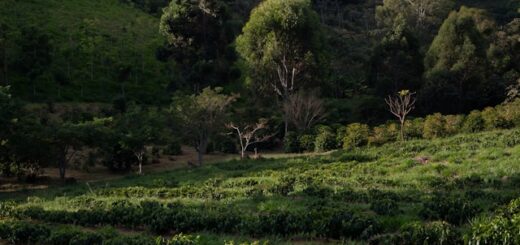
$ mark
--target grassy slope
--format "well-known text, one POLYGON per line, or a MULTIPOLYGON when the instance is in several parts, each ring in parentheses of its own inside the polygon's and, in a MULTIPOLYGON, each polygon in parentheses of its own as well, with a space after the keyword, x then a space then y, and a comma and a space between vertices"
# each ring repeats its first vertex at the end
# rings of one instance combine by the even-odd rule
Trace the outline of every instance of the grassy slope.
MULTIPOLYGON (((427 222, 419 213, 435 193, 440 192, 444 196, 464 197, 473 205, 479 206, 480 213, 490 212, 520 195, 520 129, 458 136, 446 139, 410 141, 404 144, 398 143, 346 152, 336 152, 329 156, 282 159, 278 160, 237 161, 227 162, 195 169, 179 170, 140 177, 133 177, 94 186, 94 193, 90 193, 85 186, 81 185, 32 194, 41 198, 29 198, 19 206, 38 206, 48 210, 63 210, 71 212, 81 209, 89 209, 82 200, 86 198, 96 200, 100 206, 110 207, 114 201, 123 200, 138 203, 144 200, 154 200, 164 203, 176 202, 192 207, 226 207, 246 213, 259 213, 277 210, 289 210, 304 213, 317 206, 346 207, 358 213, 374 217, 381 225, 385 233, 395 232, 403 225, 414 221, 427 222), (398 205, 397 213, 390 215, 376 214, 370 207, 376 200, 387 197, 396 200, 398 205), (161 192, 175 190, 179 187, 165 188, 173 181, 179 182, 180 188, 195 190, 198 195, 182 196, 159 197, 161 192), (270 191, 287 177, 297 178, 293 190, 287 197, 270 191), (427 164, 419 164, 413 159, 418 156, 429 156, 432 160, 427 164), (264 195, 251 195, 251 190, 260 190, 264 195), (103 192, 116 194, 99 194, 103 192)), ((469 222, 470 217, 458 225, 463 231, 469 222)), ((11 199, 8 195, 0 199, 11 199)))
MULTIPOLYGON (((109 101, 116 95, 120 93, 120 85, 114 80, 117 76, 115 62, 126 63, 132 63, 139 68, 138 78, 127 82, 127 93, 132 97, 153 97, 164 91, 164 65, 155 59, 156 48, 164 42, 158 31, 158 18, 121 3, 117 0, 29 0, 25 1, 3 0, 0 4, 0 22, 6 23, 13 32, 11 36, 10 51, 11 68, 13 72, 16 65, 16 56, 19 49, 16 43, 22 29, 30 26, 34 26, 48 34, 51 40, 53 48, 53 58, 52 73, 58 72, 65 73, 66 59, 70 59, 72 66, 72 79, 61 92, 61 96, 58 96, 58 86, 47 78, 42 80, 37 88, 39 95, 35 99, 44 100, 52 98, 56 100, 109 101), (101 39, 97 47, 97 52, 94 81, 90 81, 88 61, 90 59, 80 52, 78 46, 83 38, 80 34, 80 27, 87 21, 94 21, 93 30, 101 39), (74 50, 71 58, 65 58, 62 49, 74 50), (80 97, 80 87, 83 83, 85 87, 84 96, 80 97)), ((17 73, 10 75, 16 93, 27 99, 33 99, 32 90, 23 74, 17 73)))

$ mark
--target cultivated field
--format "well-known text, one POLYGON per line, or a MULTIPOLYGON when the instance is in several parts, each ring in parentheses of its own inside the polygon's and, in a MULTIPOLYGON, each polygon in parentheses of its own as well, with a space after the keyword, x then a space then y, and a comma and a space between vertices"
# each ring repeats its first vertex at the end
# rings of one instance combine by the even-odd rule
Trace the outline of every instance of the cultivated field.
MULTIPOLYGON (((275 244, 291 243, 306 244, 338 243, 381 244, 415 244, 419 241, 425 241, 429 244, 456 244, 472 241, 495 241, 492 236, 510 231, 514 235, 518 206, 514 203, 507 209, 501 208, 520 196, 520 129, 462 135, 438 140, 417 140, 349 151, 337 151, 331 155, 221 162, 193 169, 187 168, 97 183, 88 186, 82 183, 70 187, 36 191, 12 202, 9 195, 2 195, 1 214, 4 220, 0 228, 0 236, 8 236, 14 243, 77 244, 167 244, 213 244, 252 242, 275 244), (487 216, 498 215, 494 222, 487 216)), ((502 240, 507 236, 495 236, 502 240)))

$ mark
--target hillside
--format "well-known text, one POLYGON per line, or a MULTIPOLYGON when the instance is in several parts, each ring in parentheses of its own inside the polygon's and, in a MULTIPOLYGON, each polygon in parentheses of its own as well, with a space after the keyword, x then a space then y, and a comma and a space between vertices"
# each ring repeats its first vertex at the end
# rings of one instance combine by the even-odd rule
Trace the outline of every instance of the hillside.
MULTIPOLYGON (((147 103, 159 103, 168 100, 167 86, 179 78, 179 69, 172 63, 167 64, 157 60, 156 54, 164 42, 158 31, 160 13, 159 8, 165 4, 163 1, 79 0, 33 0, 27 1, 5 0, 0 2, 0 39, 4 38, 7 42, 0 46, 0 54, 4 54, 4 67, 0 73, 0 82, 6 82, 12 85, 14 93, 23 99, 37 102, 62 101, 110 102, 119 96, 147 103), (33 59, 34 54, 38 54, 39 59, 33 59)), ((330 79, 334 80, 332 90, 331 97, 347 97, 354 93, 364 93, 361 81, 366 80, 365 67, 375 43, 367 39, 375 29, 374 8, 380 1, 356 1, 336 2, 316 1, 315 8, 320 15, 323 24, 328 25, 327 38, 336 49, 330 51, 335 61, 331 62, 330 79)), ((519 1, 511 0, 498 1, 458 1, 458 5, 465 5, 486 9, 502 24, 518 16, 519 1)), ((238 22, 244 23, 252 6, 255 1, 229 1, 229 5, 238 22)))
MULTIPOLYGON (((5 202, 3 216, 19 220, 30 218, 34 221, 45 223, 73 224, 88 228, 71 228, 79 231, 109 225, 122 229, 127 233, 128 229, 149 235, 168 234, 182 232, 201 236, 198 244, 222 244, 224 240, 271 240, 270 244, 299 242, 299 244, 326 243, 338 243, 342 238, 361 244, 407 244, 425 239, 435 239, 446 244, 461 244, 464 234, 472 238, 488 233, 469 234, 469 230, 478 231, 478 216, 486 216, 519 196, 520 164, 520 130, 515 129, 454 136, 450 138, 433 140, 419 140, 388 144, 381 147, 366 147, 351 151, 337 151, 328 156, 222 162, 194 169, 184 169, 86 186, 82 184, 32 193, 26 200, 14 205, 5 202)), ((55 234, 70 228, 44 228, 55 234)), ((29 233, 35 241, 38 234, 29 233)), ((9 233, 9 223, 4 229, 9 233)), ((4 195, 2 199, 10 199, 4 195)))
POLYGON ((6 38, 7 81, 12 85, 14 93, 25 99, 35 101, 96 101, 109 102, 117 96, 126 96, 139 101, 154 102, 164 98, 168 75, 167 66, 156 59, 155 55, 157 48, 164 42, 158 32, 158 18, 141 11, 117 0, 35 0, 25 1, 5 0, 0 2, 0 24, 3 34, 6 38), (33 54, 39 57, 33 59, 33 54))

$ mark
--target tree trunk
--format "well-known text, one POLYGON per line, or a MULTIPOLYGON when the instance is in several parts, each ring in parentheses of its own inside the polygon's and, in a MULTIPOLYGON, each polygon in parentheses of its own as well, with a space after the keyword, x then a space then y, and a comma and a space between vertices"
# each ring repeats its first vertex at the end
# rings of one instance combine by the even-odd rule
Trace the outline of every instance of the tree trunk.
POLYGON ((241 153, 241 158, 242 160, 245 159, 245 150, 246 149, 242 148, 241 153))
POLYGON ((8 63, 7 58, 7 49, 4 50, 3 59, 3 74, 4 72, 3 76, 4 82, 5 84, 3 85, 7 85, 8 83, 8 66, 7 61, 8 63))
POLYGON ((284 119, 284 125, 285 123, 284 128, 284 138, 288 133, 288 125, 289 125, 287 112, 285 112, 284 119))
POLYGON ((199 150, 198 153, 198 165, 201 166, 202 166, 203 162, 203 155, 202 151, 199 150))
POLYGON ((138 158, 139 164, 139 175, 142 175, 142 156, 141 154, 138 158))
POLYGON ((197 148, 198 154, 198 165, 201 166, 203 165, 203 155, 206 153, 208 144, 208 140, 206 139, 201 139, 201 140, 197 148))
POLYGON ((405 127, 404 121, 402 121, 400 127, 400 135, 401 141, 405 142, 403 141, 405 141, 404 136, 404 125, 405 127))
POLYGON ((67 165, 66 161, 66 157, 65 155, 63 156, 62 157, 59 162, 59 172, 60 178, 61 180, 65 180, 66 172, 66 165, 67 165))

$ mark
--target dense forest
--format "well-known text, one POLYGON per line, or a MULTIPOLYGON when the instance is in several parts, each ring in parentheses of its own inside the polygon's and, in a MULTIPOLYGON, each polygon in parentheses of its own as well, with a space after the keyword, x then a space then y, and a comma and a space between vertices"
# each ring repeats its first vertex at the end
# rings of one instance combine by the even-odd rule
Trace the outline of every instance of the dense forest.
POLYGON ((353 244, 518 244, 520 138, 520 0, 0 0, 0 241, 16 244, 236 244, 340 243, 353 244), (124 235, 130 229, 133 236, 124 235))

